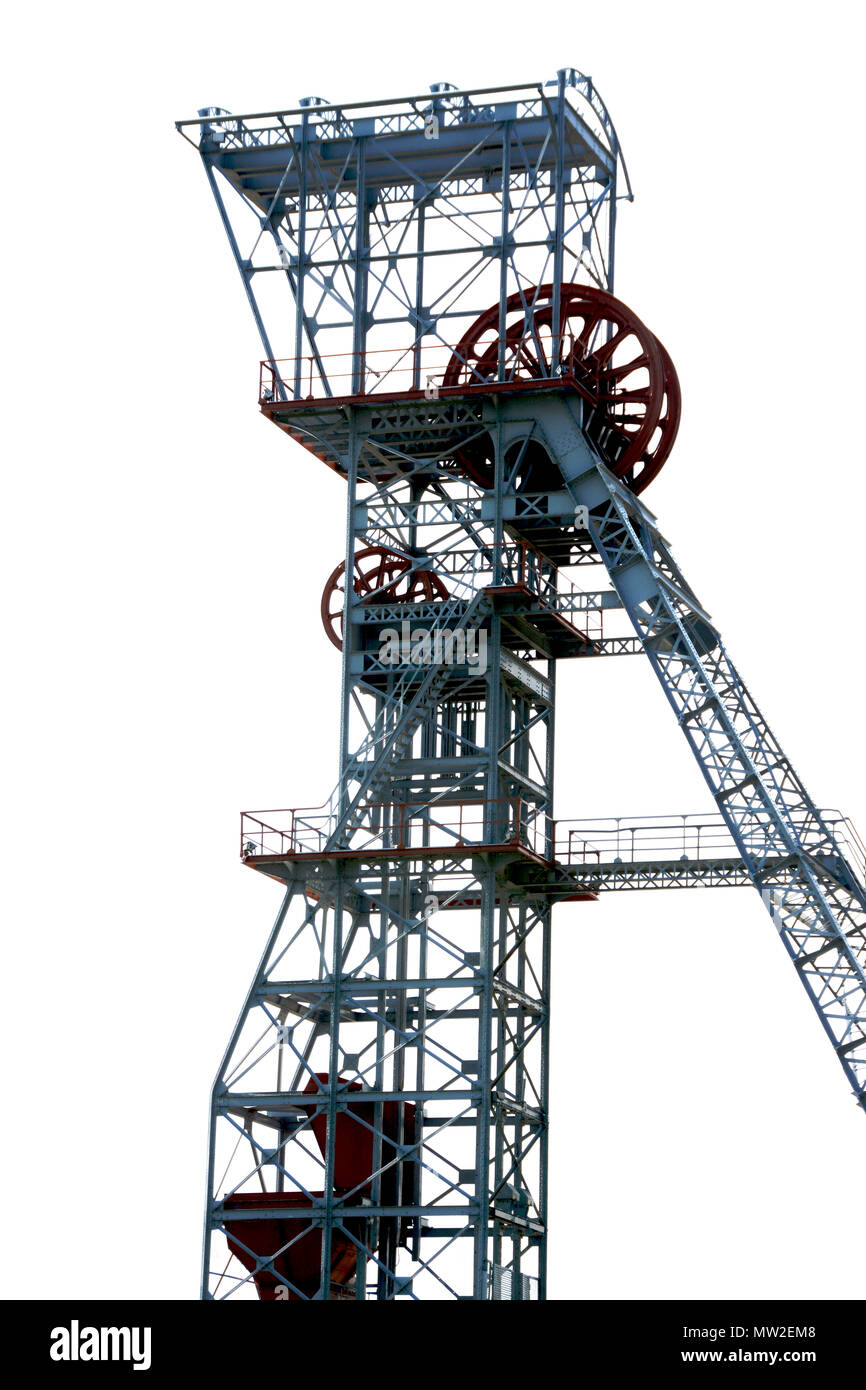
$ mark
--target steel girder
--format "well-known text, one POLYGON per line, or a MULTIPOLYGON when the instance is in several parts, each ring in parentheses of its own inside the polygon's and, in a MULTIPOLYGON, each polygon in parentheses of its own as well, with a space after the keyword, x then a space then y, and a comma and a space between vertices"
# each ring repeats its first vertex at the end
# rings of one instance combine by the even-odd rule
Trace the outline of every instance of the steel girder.
POLYGON ((502 854, 459 860, 459 884, 437 865, 368 867, 360 876, 353 862, 297 866, 220 1074, 213 1097, 204 1297, 251 1297, 255 1279, 270 1271, 288 1293, 301 1298, 347 1295, 330 1281, 332 1244, 350 1241, 356 1269, 350 1294, 357 1299, 488 1298, 492 1280, 506 1269, 527 1296, 543 1296, 546 1207, 547 1001, 549 981, 549 908, 517 893, 510 897, 502 854), (370 1139, 366 1180, 347 1189, 333 1141, 319 1148, 314 1129, 322 1115, 332 1136, 343 1121, 370 1139), (294 1285, 284 1262, 289 1250, 313 1231, 321 1233, 321 1283, 316 1292, 294 1285), (241 1235, 231 1195, 254 1184, 276 1195, 246 1215, 241 1235), (399 1101, 406 1126, 396 1144, 386 1119, 388 1103, 399 1101), (263 1246, 253 1223, 282 1221, 281 1235, 263 1246), (480 905, 449 913, 447 892, 462 894, 480 905), (352 1112, 350 1087, 361 1082, 367 1112, 352 1112), (287 1213, 279 1195, 289 1190, 306 1196, 287 1213), (226 1233, 234 1243, 226 1260, 226 1233))
POLYGON ((199 151, 272 372, 270 389, 273 400, 355 395, 359 392, 423 390, 429 376, 441 374, 462 331, 487 305, 550 279, 612 286, 617 176, 624 169, 615 130, 590 78, 564 68, 552 82, 334 106, 312 101, 296 110, 236 116, 211 108, 176 127, 199 151))
MULTIPOLYGON (((515 652, 547 639, 530 624, 548 621, 550 575, 535 565, 522 607, 530 630, 515 643, 495 596, 526 562, 505 529, 502 506, 480 524, 477 489, 453 475, 446 441, 395 448, 392 421, 372 406, 349 408, 345 453, 332 441, 348 486, 347 560, 378 538, 445 576, 452 598, 412 614, 416 630, 483 634, 485 665, 404 662, 389 670, 378 656, 382 625, 366 624, 349 585, 343 632, 343 706, 340 777, 328 804, 317 813, 294 815, 288 833, 262 826, 260 844, 248 840, 247 860, 287 885, 286 901, 214 1089, 204 1297, 245 1297, 266 1276, 290 1283, 291 1250, 315 1232, 321 1248, 321 1277, 316 1289, 288 1287, 295 1297, 434 1298, 545 1297, 547 1094, 550 946, 550 896, 517 882, 522 865, 542 866, 552 851, 554 664, 545 657, 534 665, 515 652), (350 1087, 361 1085, 371 1112, 371 1162, 365 1181, 346 1191, 336 1134, 355 1118, 350 1087), (279 1195, 239 1217, 234 1202, 254 1184, 276 1194, 310 1194, 287 1209, 279 1195), (398 1098, 411 1133, 393 1147, 386 1106, 398 1098), (333 1280, 333 1252, 352 1246, 354 1277, 350 1284, 333 1280), (251 1226, 271 1221, 282 1243, 264 1251, 251 1226), (320 1114, 328 1137, 318 1159, 310 1135, 320 1114), (421 491, 436 500, 426 513, 415 504, 421 491)), ((513 490, 501 441, 497 451, 500 495, 513 490)), ((397 617, 385 604, 384 623, 397 617)))

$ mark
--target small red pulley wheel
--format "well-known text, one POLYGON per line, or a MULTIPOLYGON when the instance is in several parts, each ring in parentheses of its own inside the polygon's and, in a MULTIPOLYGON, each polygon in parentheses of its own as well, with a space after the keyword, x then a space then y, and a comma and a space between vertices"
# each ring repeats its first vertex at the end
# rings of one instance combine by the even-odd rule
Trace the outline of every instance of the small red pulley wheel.
MULTIPOLYGON (((381 546, 374 546, 357 551, 353 564, 353 591, 361 601, 396 602, 405 603, 446 600, 450 594, 443 580, 430 569, 413 568, 411 558, 381 546)), ((339 651, 343 646, 343 618, 345 606, 345 562, 341 562, 329 576, 322 595, 321 606, 322 622, 329 639, 339 651)))

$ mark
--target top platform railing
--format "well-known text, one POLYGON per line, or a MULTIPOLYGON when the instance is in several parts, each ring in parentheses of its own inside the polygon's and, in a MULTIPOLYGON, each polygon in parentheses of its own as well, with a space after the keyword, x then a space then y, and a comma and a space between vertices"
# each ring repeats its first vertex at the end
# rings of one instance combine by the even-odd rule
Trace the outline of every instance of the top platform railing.
POLYGON ((434 397, 443 391, 443 379, 452 356, 451 350, 439 344, 421 347, 413 346, 373 350, 360 354, 349 352, 261 361, 260 368, 259 405, 268 405, 278 401, 297 402, 390 392, 401 394, 417 391, 434 397))
MULTIPOLYGON (((176 122, 176 128, 193 143, 215 147, 224 152, 266 150, 309 139, 333 141, 363 137, 408 136, 430 137, 430 116, 435 116, 441 129, 455 132, 499 121, 520 123, 549 118, 561 82, 566 105, 590 148, 621 160, 620 146, 610 114, 591 77, 573 68, 562 68, 554 79, 471 89, 460 89, 437 83, 425 92, 377 100, 332 103, 321 97, 306 98, 294 108, 236 114, 215 105, 200 109, 197 116, 176 122)), ((629 195, 628 174, 624 171, 629 195)))
POLYGON ((470 363, 455 362, 454 351, 441 343, 410 343, 402 346, 369 350, 359 353, 306 354, 299 357, 260 361, 259 406, 347 400, 379 395, 419 395, 430 399, 474 391, 507 388, 537 388, 546 381, 565 382, 592 401, 594 384, 583 361, 587 351, 571 335, 563 336, 560 360, 543 376, 515 376, 513 357, 502 371, 481 372, 470 363))
POLYGON ((385 853, 461 851, 472 847, 493 846, 522 850, 548 862, 550 855, 549 821, 533 804, 520 797, 485 800, 480 798, 374 803, 365 806, 348 842, 336 849, 331 841, 340 819, 329 803, 319 807, 241 813, 241 856, 246 863, 260 857, 289 858, 337 853, 385 853))
MULTIPOLYGON (((617 865, 696 863, 740 858, 739 850, 721 815, 699 813, 674 815, 551 821, 527 799, 517 797, 488 801, 478 799, 379 803, 364 808, 364 815, 347 850, 365 853, 413 850, 418 853, 462 849, 491 844, 523 849, 550 863, 587 870, 617 865)), ((337 819, 333 809, 322 806, 241 814, 241 856, 247 863, 262 857, 289 858, 327 853, 337 819)), ((836 845, 862 883, 866 883, 866 848, 849 819, 835 809, 821 812, 836 845)))

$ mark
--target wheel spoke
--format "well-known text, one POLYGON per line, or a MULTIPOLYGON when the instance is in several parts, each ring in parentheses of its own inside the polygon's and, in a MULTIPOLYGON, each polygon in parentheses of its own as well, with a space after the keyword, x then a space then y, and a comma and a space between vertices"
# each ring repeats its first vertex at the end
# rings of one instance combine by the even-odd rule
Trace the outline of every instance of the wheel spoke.
MULTIPOLYGON (((435 572, 423 569, 413 569, 411 560, 383 547, 373 547, 358 553, 353 559, 353 586, 356 596, 363 602, 374 600, 411 602, 420 599, 447 599, 449 595, 447 587, 435 572)), ((342 649, 342 635, 345 606, 345 564, 337 567, 326 584, 321 603, 322 620, 329 638, 335 646, 342 649)))
POLYGON ((607 361, 619 345, 623 341, 629 336, 631 330, 624 325, 618 325, 614 333, 608 341, 600 345, 595 349, 594 356, 598 362, 603 363, 607 361))
POLYGON ((615 404, 622 403, 633 403, 637 402, 646 403, 651 402, 653 394, 650 387, 637 390, 600 394, 600 400, 615 404))
POLYGON ((629 374, 642 368, 648 368, 650 364, 645 351, 638 356, 627 363, 608 367, 605 371, 605 377, 611 377, 617 381, 622 379, 629 374))

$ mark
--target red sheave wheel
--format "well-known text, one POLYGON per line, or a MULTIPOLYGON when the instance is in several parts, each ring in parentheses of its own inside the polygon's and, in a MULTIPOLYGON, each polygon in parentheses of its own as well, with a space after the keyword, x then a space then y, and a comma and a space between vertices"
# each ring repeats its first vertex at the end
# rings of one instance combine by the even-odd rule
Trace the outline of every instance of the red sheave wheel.
MULTIPOLYGON (((356 553, 353 566, 353 592, 363 601, 370 599, 381 602, 410 602, 445 599, 449 596, 447 587, 442 579, 430 569, 412 569, 412 560, 383 546, 372 546, 356 553)), ((326 583, 321 600, 322 621, 329 640, 342 651, 343 616, 345 604, 345 562, 341 562, 334 570, 326 583)))
MULTIPOLYGON (((506 304, 505 332, 500 349, 498 304, 480 316, 457 345, 443 378, 443 387, 475 386, 499 381, 522 382, 564 377, 570 379, 588 402, 587 432, 610 469, 637 493, 655 477, 671 450, 679 420, 680 396, 675 367, 663 346, 630 308, 615 297, 592 286, 569 284, 561 286, 557 333, 553 327, 553 285, 547 284, 511 295, 506 304)), ((457 456, 458 463, 482 486, 492 485, 492 464, 488 447, 481 443, 464 447, 457 456)))

